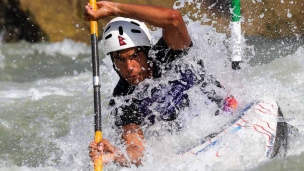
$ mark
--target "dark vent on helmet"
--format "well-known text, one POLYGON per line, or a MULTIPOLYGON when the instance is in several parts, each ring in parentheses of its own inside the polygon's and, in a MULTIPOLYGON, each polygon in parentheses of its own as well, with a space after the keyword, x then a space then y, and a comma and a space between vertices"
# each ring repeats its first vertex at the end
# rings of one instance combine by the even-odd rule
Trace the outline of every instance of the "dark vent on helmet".
POLYGON ((108 26, 105 30, 104 32, 107 32, 110 28, 112 26, 108 26))
POLYGON ((105 39, 108 39, 112 37, 112 34, 110 34, 106 36, 105 39))
POLYGON ((119 26, 118 30, 119 28, 119 34, 122 35, 123 35, 123 30, 122 26, 119 26))
POLYGON ((141 33, 141 31, 136 29, 131 29, 131 32, 134 33, 141 33))
POLYGON ((130 22, 135 25, 140 26, 139 24, 133 21, 130 22))

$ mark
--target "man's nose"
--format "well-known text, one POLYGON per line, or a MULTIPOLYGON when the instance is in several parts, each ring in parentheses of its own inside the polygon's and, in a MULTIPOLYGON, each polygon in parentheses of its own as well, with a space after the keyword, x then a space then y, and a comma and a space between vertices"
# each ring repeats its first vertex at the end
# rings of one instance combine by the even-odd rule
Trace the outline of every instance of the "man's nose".
POLYGON ((134 67, 133 62, 133 60, 128 59, 127 61, 126 59, 127 70, 129 71, 133 71, 134 67))

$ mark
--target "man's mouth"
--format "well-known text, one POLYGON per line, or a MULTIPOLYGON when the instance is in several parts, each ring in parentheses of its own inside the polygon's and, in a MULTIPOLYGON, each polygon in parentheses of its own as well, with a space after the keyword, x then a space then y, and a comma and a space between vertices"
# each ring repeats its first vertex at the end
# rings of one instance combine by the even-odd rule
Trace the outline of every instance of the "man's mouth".
POLYGON ((140 75, 138 74, 133 74, 129 76, 127 80, 130 80, 128 82, 133 85, 137 85, 140 81, 139 77, 140 79, 140 75))
POLYGON ((131 74, 129 78, 134 79, 138 78, 139 76, 139 74, 132 74, 132 76, 131 74))

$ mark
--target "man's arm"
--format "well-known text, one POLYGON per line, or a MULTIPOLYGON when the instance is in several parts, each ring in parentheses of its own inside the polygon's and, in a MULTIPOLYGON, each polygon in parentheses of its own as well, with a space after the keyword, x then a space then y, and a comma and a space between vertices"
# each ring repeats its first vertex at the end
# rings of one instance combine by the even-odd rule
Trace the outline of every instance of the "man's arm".
POLYGON ((176 50, 182 50, 190 46, 191 42, 186 26, 180 12, 176 10, 168 8, 144 5, 126 4, 119 3, 104 1, 97 2, 98 9, 95 13, 92 8, 89 4, 85 7, 85 21, 93 20, 97 20, 106 18, 110 16, 118 16, 136 19, 150 24, 157 27, 161 27, 163 30, 163 36, 166 43, 171 49, 176 50))
POLYGON ((126 146, 126 151, 130 159, 130 162, 138 166, 141 164, 141 160, 144 155, 144 149, 145 151, 144 144, 144 138, 143 133, 141 129, 138 125, 134 124, 130 124, 123 127, 123 133, 122 137, 125 142, 126 146))

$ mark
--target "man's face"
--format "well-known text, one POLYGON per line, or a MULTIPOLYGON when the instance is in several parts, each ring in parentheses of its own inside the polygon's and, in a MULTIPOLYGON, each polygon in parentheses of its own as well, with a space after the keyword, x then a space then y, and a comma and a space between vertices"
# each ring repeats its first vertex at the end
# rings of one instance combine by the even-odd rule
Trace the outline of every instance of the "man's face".
POLYGON ((130 84, 135 86, 137 85, 144 80, 144 79, 149 78, 153 75, 148 65, 147 61, 147 57, 144 52, 137 47, 127 49, 116 52, 113 52, 112 56, 113 58, 114 63, 117 69, 123 78, 130 84))

